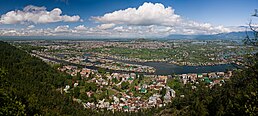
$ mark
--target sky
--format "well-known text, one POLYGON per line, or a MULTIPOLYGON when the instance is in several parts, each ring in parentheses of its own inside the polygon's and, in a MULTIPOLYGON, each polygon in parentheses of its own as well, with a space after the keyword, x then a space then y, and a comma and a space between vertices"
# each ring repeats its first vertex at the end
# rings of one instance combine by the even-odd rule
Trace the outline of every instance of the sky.
POLYGON ((250 20, 258 20, 251 17, 251 16, 258 7, 258 0, 0 0, 0 36, 58 36, 81 37, 93 37, 104 38, 113 37, 122 38, 155 37, 165 37, 171 34, 186 34, 190 35, 203 34, 210 34, 225 33, 245 30, 239 26, 246 26, 250 20))

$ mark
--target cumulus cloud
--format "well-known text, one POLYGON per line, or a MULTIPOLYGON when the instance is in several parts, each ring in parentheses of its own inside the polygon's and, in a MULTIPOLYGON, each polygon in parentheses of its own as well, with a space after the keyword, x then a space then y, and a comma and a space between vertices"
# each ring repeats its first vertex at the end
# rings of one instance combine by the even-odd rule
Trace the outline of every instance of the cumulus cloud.
POLYGON ((147 37, 163 37, 168 35, 173 32, 174 32, 173 28, 171 27, 161 26, 152 25, 148 26, 118 26, 114 28, 113 29, 113 33, 117 33, 129 35, 126 37, 130 36, 128 37, 144 37, 142 36, 147 37))
POLYGON ((92 17, 92 19, 98 22, 105 23, 125 24, 132 25, 173 25, 180 21, 181 19, 179 15, 175 14, 173 9, 170 7, 165 8, 163 4, 158 3, 152 4, 154 3, 144 3, 143 5, 137 8, 128 8, 124 10, 120 10, 112 12, 113 13, 108 13, 103 16, 92 17))
POLYGON ((119 27, 115 27, 113 30, 117 31, 122 32, 126 31, 123 26, 117 26, 119 27))
POLYGON ((184 19, 179 15, 175 13, 173 8, 169 6, 170 7, 165 7, 163 4, 159 3, 147 3, 147 2, 136 8, 129 8, 122 10, 120 10, 105 14, 102 16, 91 17, 94 20, 98 23, 102 23, 102 25, 109 24, 121 25, 142 26, 151 26, 153 25, 162 27, 166 28, 162 30, 173 30, 170 32, 179 32, 183 33, 187 32, 190 34, 208 34, 219 33, 230 32, 231 30, 222 26, 214 26, 208 23, 202 23, 190 20, 186 20, 184 19))
POLYGON ((0 19, 0 24, 17 24, 32 23, 36 24, 41 23, 45 23, 62 22, 60 21, 67 22, 75 22, 80 21, 80 16, 76 15, 73 16, 63 15, 61 9, 57 8, 52 9, 54 10, 48 11, 47 12, 46 7, 41 7, 30 5, 27 6, 22 9, 24 10, 20 10, 10 11, 5 14, 2 15, 0 19))
POLYGON ((58 26, 53 30, 56 32, 63 32, 61 33, 65 32, 69 32, 69 25, 61 25, 63 26, 58 26))
POLYGON ((83 31, 87 29, 84 25, 80 25, 75 27, 74 28, 74 29, 79 31, 83 31))
POLYGON ((102 24, 97 26, 97 28, 101 29, 105 29, 103 30, 108 29, 109 29, 115 26, 115 24, 114 23, 111 23, 107 24, 102 24))

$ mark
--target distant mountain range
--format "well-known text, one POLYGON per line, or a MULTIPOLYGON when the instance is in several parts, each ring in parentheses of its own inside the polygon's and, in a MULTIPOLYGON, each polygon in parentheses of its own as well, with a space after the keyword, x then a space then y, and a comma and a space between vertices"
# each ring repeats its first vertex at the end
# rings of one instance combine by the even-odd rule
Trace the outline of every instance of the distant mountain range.
MULTIPOLYGON (((209 35, 190 35, 176 34, 172 34, 166 37, 166 39, 189 39, 204 40, 216 39, 225 40, 242 40, 246 38, 246 32, 231 32, 229 33, 224 33, 209 35)), ((248 31, 247 33, 251 38, 254 37, 253 33, 252 31, 248 31)))

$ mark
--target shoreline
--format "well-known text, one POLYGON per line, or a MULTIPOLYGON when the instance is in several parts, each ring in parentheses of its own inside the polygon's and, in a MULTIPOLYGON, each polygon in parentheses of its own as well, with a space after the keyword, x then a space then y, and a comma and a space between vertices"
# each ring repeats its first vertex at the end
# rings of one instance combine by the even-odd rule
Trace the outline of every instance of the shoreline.
POLYGON ((85 53, 87 54, 91 54, 95 57, 98 56, 98 57, 100 56, 107 59, 115 60, 125 62, 130 62, 145 63, 154 62, 167 63, 179 66, 213 66, 217 65, 230 64, 234 62, 226 62, 210 63, 203 63, 197 64, 189 62, 178 62, 170 61, 173 59, 167 60, 146 60, 135 58, 124 58, 117 56, 110 55, 97 53, 92 53, 92 52, 90 53, 85 53))
MULTIPOLYGON (((108 72, 112 72, 127 73, 136 73, 150 75, 165 75, 178 74, 195 73, 200 73, 217 72, 225 72, 226 70, 226 68, 220 70, 216 68, 214 70, 210 70, 213 69, 215 67, 220 67, 220 66, 224 67, 223 65, 227 65, 229 66, 224 66, 227 67, 231 66, 231 68, 230 70, 235 69, 237 69, 237 67, 232 68, 235 64, 220 64, 211 66, 180 66, 172 64, 169 64, 165 62, 147 62, 145 63, 141 63, 141 65, 151 66, 147 64, 149 63, 156 64, 160 64, 160 63, 164 65, 164 64, 171 67, 166 68, 165 73, 163 68, 161 72, 159 69, 161 68, 157 69, 157 67, 153 67, 157 70, 153 73, 147 73, 131 71, 116 70, 104 69, 108 72), (188 72, 184 72, 185 69, 188 72), (207 67, 210 69, 206 70, 207 67), (183 71, 180 70, 183 69, 183 71), (170 68, 172 67, 173 69, 170 68)), ((63 60, 60 60, 55 58, 51 58, 44 56, 42 57, 51 61, 61 62, 67 64, 72 64, 85 67, 91 69, 97 70, 98 68, 99 67, 93 66, 88 66, 80 64, 77 64, 63 60)), ((41 57, 43 56, 38 54, 36 54, 41 57)), ((135 62, 134 64, 136 64, 135 62)))

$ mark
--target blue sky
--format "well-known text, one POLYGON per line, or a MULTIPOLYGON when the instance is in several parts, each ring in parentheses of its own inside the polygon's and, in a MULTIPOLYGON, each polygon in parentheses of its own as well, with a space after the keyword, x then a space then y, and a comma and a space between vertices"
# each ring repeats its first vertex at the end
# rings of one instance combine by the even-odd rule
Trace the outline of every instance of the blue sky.
POLYGON ((0 35, 16 35, 14 34, 21 35, 26 32, 25 36, 32 32, 37 31, 38 34, 46 33, 56 35, 61 35, 62 32, 67 33, 71 36, 75 35, 92 36, 108 36, 115 35, 116 37, 125 36, 127 37, 133 34, 136 36, 138 35, 145 36, 165 36, 171 34, 179 34, 183 33, 190 34, 209 34, 226 32, 237 31, 236 27, 246 25, 251 18, 251 14, 258 8, 258 0, 0 0, 0 13, 1 17, 0 24, 0 35), (39 12, 43 13, 51 12, 54 8, 58 8, 57 12, 61 11, 60 17, 44 18, 48 21, 41 20, 43 15, 38 15, 39 12), (44 7, 45 9, 33 12, 31 9, 41 8, 44 7), (24 11, 24 8, 29 5, 33 6, 27 11, 24 11), (161 10, 165 14, 161 16, 157 10, 161 10), (117 11, 125 11, 117 14, 114 13, 117 11), (104 15, 108 13, 112 14, 109 17, 104 15), (141 6, 146 9, 137 10, 141 6), (128 8, 135 8, 136 10, 128 10, 128 8), (30 19, 34 14, 36 19, 30 19), (131 16, 126 15, 125 17, 123 13, 127 13, 131 16), (13 33, 4 32, 5 30, 12 32, 13 33), (29 17, 21 16, 22 15, 29 15, 29 17), (11 14, 9 17, 5 14, 11 14), (139 18, 139 17, 147 15, 145 17, 139 18), (150 13, 149 17, 146 13, 150 13), (147 10, 152 8, 152 11, 147 10), (80 33, 77 29, 80 29, 80 33))

